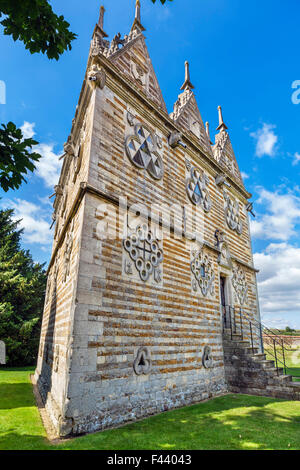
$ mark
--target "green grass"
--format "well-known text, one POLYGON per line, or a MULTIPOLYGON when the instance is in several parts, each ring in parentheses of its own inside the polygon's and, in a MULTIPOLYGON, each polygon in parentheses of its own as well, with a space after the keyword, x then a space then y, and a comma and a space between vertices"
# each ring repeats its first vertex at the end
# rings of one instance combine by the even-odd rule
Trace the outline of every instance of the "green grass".
MULTIPOLYGON (((285 351, 285 357, 287 369, 287 374, 292 375, 295 377, 294 381, 300 381, 300 347, 294 347, 292 348, 287 348, 285 351)), ((274 350, 268 346, 265 346, 265 351, 267 355, 267 359, 274 360, 274 350)), ((283 361, 282 360, 282 354, 280 354, 279 357, 280 361, 283 361)), ((282 363, 280 362, 279 363, 279 367, 283 367, 282 363)))
POLYGON ((35 403, 28 374, 33 370, 25 369, 0 369, 0 449, 14 450, 35 449, 67 449, 71 450, 88 449, 116 450, 149 449, 153 450, 227 449, 300 449, 300 403, 245 395, 230 395, 214 399, 207 402, 164 413, 121 428, 84 436, 55 445, 48 442, 35 403))

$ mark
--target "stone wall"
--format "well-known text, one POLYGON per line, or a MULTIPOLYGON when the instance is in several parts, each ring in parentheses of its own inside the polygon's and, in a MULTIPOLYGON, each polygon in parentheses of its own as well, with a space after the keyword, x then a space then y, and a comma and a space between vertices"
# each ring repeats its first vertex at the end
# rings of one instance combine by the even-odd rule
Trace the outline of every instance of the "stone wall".
POLYGON ((191 90, 185 89, 176 106, 176 116, 168 116, 143 36, 136 30, 124 43, 124 48, 119 50, 117 37, 108 59, 99 53, 89 57, 87 72, 69 139, 65 147, 64 162, 54 204, 55 229, 53 251, 48 273, 48 282, 36 379, 47 409, 60 435, 75 434, 103 429, 176 407, 194 403, 226 392, 222 336, 222 315, 220 311, 220 275, 226 277, 227 302, 233 307, 244 309, 250 317, 259 318, 255 271, 252 258, 248 214, 246 206, 249 195, 236 171, 227 175, 229 183, 226 187, 217 180, 225 169, 217 160, 226 151, 226 168, 237 167, 228 134, 224 131, 219 138, 215 157, 205 130, 195 97, 191 90), (165 223, 166 207, 170 209, 170 231, 165 223), (128 211, 131 205, 143 204, 143 210, 128 211), (151 227, 144 210, 154 215, 151 227), (184 145, 177 144, 179 139, 184 139, 184 145))

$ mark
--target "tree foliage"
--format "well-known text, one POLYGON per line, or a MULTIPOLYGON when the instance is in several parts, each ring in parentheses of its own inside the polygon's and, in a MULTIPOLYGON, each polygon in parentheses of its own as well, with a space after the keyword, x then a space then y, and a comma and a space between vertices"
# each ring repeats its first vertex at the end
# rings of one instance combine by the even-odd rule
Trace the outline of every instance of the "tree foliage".
POLYGON ((28 173, 28 171, 34 171, 35 167, 34 162, 40 161, 41 155, 31 151, 33 146, 39 143, 30 138, 24 139, 23 137, 22 130, 17 128, 11 121, 6 125, 2 124, 2 128, 0 128, 0 187, 6 192, 10 189, 18 189, 22 182, 26 182, 24 175, 28 173))
POLYGON ((71 43, 78 36, 69 30, 70 24, 65 20, 63 16, 59 16, 54 13, 51 6, 47 0, 0 0, 0 19, 4 14, 4 19, 0 22, 4 28, 4 34, 12 36, 14 41, 20 40, 24 43, 26 48, 32 53, 46 53, 49 59, 57 59, 67 50, 71 50, 71 43))
POLYGON ((17 366, 34 365, 37 355, 46 281, 46 277, 43 264, 34 263, 29 251, 21 250, 20 243, 22 231, 18 229, 19 221, 13 221, 13 210, 0 210, 0 339, 6 343, 7 364, 11 366, 17 366))

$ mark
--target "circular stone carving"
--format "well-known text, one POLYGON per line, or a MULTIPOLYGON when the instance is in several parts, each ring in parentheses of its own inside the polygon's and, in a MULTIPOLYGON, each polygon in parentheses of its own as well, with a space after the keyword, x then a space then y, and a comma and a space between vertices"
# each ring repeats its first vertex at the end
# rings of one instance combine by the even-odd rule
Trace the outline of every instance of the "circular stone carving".
POLYGON ((158 180, 162 178, 164 171, 163 162, 157 150, 157 140, 149 128, 141 123, 139 123, 134 126, 135 135, 129 135, 126 139, 125 146, 127 155, 132 164, 141 169, 145 169, 153 178, 158 180))
POLYGON ((191 263, 191 270, 195 278, 196 284, 193 285, 193 290, 197 292, 197 288, 195 288, 198 284, 203 296, 207 296, 210 293, 212 296, 214 293, 214 284, 215 276, 213 268, 212 262, 208 256, 203 251, 199 251, 194 254, 191 263))
POLYGON ((149 229, 147 224, 144 224, 137 226, 136 231, 129 235, 123 242, 123 246, 128 253, 132 261, 133 261, 142 281, 146 282, 153 272, 156 281, 160 282, 158 275, 159 275, 159 266, 163 260, 163 251, 160 247, 157 240, 153 237, 152 233, 149 229))

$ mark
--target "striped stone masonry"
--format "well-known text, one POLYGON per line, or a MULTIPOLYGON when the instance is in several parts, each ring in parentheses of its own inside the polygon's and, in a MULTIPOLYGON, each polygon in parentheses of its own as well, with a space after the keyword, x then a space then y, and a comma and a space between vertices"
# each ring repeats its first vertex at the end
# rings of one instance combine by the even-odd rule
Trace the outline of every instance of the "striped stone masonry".
POLYGON ((59 435, 76 434, 104 429, 226 393, 228 389, 225 374, 220 279, 225 278, 226 305, 240 308, 259 321, 255 268, 253 264, 247 206, 250 195, 243 185, 226 128, 219 129, 217 150, 211 145, 188 78, 172 114, 168 114, 147 49, 142 31, 140 16, 136 17, 131 33, 122 40, 118 34, 111 43, 104 38, 102 9, 101 23, 95 26, 86 73, 70 135, 66 144, 63 165, 59 182, 55 189, 54 213, 55 233, 50 263, 38 361, 35 378, 48 413, 59 435))

